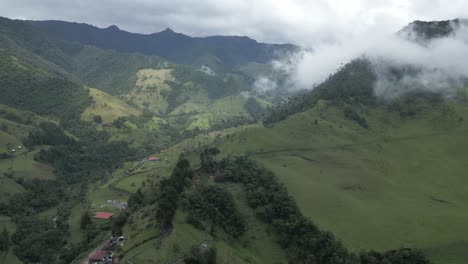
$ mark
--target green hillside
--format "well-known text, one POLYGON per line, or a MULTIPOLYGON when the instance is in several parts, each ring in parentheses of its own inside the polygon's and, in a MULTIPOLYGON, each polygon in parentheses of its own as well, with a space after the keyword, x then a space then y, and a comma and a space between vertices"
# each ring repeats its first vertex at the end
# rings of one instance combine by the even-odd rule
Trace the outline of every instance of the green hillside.
POLYGON ((83 111, 81 115, 81 119, 87 121, 92 121, 95 116, 101 117, 103 123, 110 123, 114 121, 120 117, 124 117, 133 115, 137 116, 141 114, 140 111, 126 104, 116 97, 94 88, 89 88, 89 96, 92 98, 93 102, 90 106, 83 111))
MULTIPOLYGON (((0 232, 4 225, 8 231, 8 248, 4 248, 5 234, 0 235, 0 263, 80 263, 111 236, 126 236, 125 243, 114 251, 123 263, 203 263, 208 259, 213 263, 427 264, 424 254, 435 264, 463 264, 467 258, 468 210, 467 176, 468 140, 468 89, 461 89, 452 98, 407 86, 400 97, 390 100, 378 97, 373 90, 377 79, 372 63, 364 57, 353 60, 312 90, 298 92, 290 98, 288 91, 259 93, 255 91, 256 79, 269 77, 280 87, 290 85, 286 74, 263 62, 274 54, 268 46, 261 54, 245 54, 260 57, 254 61, 222 53, 228 48, 240 52, 247 49, 226 41, 232 39, 251 45, 259 44, 248 39, 216 37, 204 39, 214 41, 213 52, 198 54, 190 59, 176 53, 179 62, 189 60, 190 64, 178 64, 155 56, 106 50, 52 36, 29 22, 0 18, 0 196, 0 232), (95 212, 114 212, 113 219, 94 219, 95 212)), ((450 22, 435 24, 416 23, 426 38, 447 35, 450 22)), ((388 69, 390 79, 399 80, 416 72, 409 67, 388 69)))
POLYGON ((28 110, 40 114, 53 115, 62 117, 66 116, 75 115, 83 111, 90 102, 88 98, 87 92, 84 87, 69 80, 48 70, 29 63, 21 58, 0 49, 0 92, 2 95, 0 103, 8 105, 16 108, 28 110))
POLYGON ((432 105, 423 100, 420 104, 418 113, 410 117, 402 117, 399 112, 381 108, 364 108, 360 111, 368 124, 368 130, 352 120, 346 119, 344 111, 323 100, 311 109, 294 115, 268 128, 251 129, 218 145, 223 153, 238 154, 245 153, 274 172, 286 186, 306 216, 311 217, 321 228, 332 231, 346 246, 356 252, 369 249, 382 250, 403 247, 422 248, 435 263, 463 263, 467 256, 461 245, 468 243, 459 235, 467 232, 465 223, 468 219, 465 206, 468 198, 464 189, 467 153, 466 148, 468 107, 466 103, 448 102, 432 105))

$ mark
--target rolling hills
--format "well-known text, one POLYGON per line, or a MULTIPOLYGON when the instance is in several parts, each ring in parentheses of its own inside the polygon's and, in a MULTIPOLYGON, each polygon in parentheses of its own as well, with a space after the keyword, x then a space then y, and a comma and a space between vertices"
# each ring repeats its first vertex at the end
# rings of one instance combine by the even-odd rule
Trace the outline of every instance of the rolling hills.
MULTIPOLYGON (((253 87, 257 77, 278 74, 266 63, 279 53, 294 50, 295 46, 262 44, 244 37, 219 37, 193 38, 168 30, 150 35, 135 34, 123 31, 114 26, 102 29, 83 24, 54 21, 23 21, 0 18, 0 221, 5 222, 12 235, 12 250, 0 254, 16 261, 51 263, 79 263, 112 234, 127 237, 126 243, 115 252, 124 263, 167 263, 195 258, 207 247, 218 263, 360 263, 399 264, 415 256, 426 264, 418 248, 435 264, 461 264, 467 259, 465 234, 468 215, 465 182, 468 119, 467 88, 460 88, 456 97, 447 98, 435 92, 415 90, 388 101, 374 93, 376 77, 372 63, 361 57, 345 65, 312 91, 302 92, 278 107, 274 96, 255 93, 253 87), (116 213, 113 220, 85 220, 98 210, 116 213), (236 168, 233 156, 243 156, 251 160, 236 168), (122 210, 116 205, 128 201, 128 209, 122 210)), ((444 23, 415 23, 425 38, 446 36, 448 22, 444 23)), ((397 69, 391 73, 400 76, 403 70, 397 69)))

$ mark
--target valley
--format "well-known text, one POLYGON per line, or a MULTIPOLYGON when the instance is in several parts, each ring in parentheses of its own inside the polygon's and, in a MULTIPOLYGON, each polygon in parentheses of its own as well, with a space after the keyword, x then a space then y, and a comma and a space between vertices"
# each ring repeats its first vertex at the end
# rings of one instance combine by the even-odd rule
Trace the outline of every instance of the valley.
MULTIPOLYGON (((372 62, 366 56, 350 61, 312 89, 302 91, 283 89, 291 79, 271 64, 279 55, 297 50, 297 46, 266 44, 242 37, 216 37, 194 38, 169 30, 149 35, 129 33, 116 27, 103 28, 60 21, 29 21, 0 18, 0 263, 85 263, 102 249, 114 264, 117 258, 122 263, 232 263, 453 264, 463 264, 467 258, 468 195, 466 190, 468 163, 468 83, 454 87, 455 95, 450 97, 436 91, 412 89, 393 99, 379 97, 374 90, 378 79, 372 62), (257 91, 258 79, 266 78, 279 86, 267 91, 257 91), (120 242, 106 249, 111 238, 120 242)), ((409 67, 389 70, 390 80, 417 72, 409 67)), ((429 30, 423 37, 433 38, 429 30)))

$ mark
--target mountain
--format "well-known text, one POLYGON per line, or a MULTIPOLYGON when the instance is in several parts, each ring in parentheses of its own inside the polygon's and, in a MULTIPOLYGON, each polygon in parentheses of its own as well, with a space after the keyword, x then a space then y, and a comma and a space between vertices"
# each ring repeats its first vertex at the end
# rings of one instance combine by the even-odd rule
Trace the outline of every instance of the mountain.
POLYGON ((155 55, 177 63, 201 65, 206 64, 214 69, 229 70, 248 62, 266 63, 288 52, 293 52, 299 48, 289 44, 270 44, 260 43, 247 37, 229 36, 192 37, 167 29, 158 33, 148 34, 144 34, 132 33, 122 30, 115 26, 111 26, 107 28, 99 28, 85 24, 60 21, 29 21, 29 23, 60 39, 76 42, 87 45, 92 45, 104 49, 111 49, 120 52, 136 52, 148 55, 155 55))
MULTIPOLYGON (((0 219, 6 231, 0 233, 0 258, 13 263, 82 263, 112 235, 126 237, 125 243, 113 252, 124 263, 207 263, 227 263, 422 264, 435 263, 462 264, 467 259, 465 234, 468 217, 466 186, 468 89, 458 86, 457 96, 446 98, 440 93, 415 89, 385 101, 373 92, 377 78, 374 64, 366 58, 358 58, 348 63, 311 91, 301 91, 278 107, 274 95, 257 95, 252 87, 259 76, 277 77, 267 62, 281 52, 295 50, 295 46, 262 44, 244 37, 218 37, 194 38, 168 30, 151 35, 135 34, 123 31, 114 26, 104 29, 82 24, 54 21, 23 21, 1 18, 0 26, 0 219), (114 212, 112 220, 92 219, 93 212, 114 212)), ((388 72, 394 80, 415 73, 413 69, 393 67, 388 72)), ((448 23, 422 23, 421 28, 443 28, 439 32, 446 32, 448 23)))
MULTIPOLYGON (((225 72, 217 73, 210 72, 208 67, 176 64, 155 56, 149 56, 139 53, 122 53, 112 50, 105 50, 92 46, 55 38, 28 22, 1 18, 0 22, 1 38, 0 46, 8 52, 21 59, 26 61, 38 69, 43 69, 77 85, 81 83, 108 93, 117 97, 138 110, 149 112, 168 121, 170 125, 181 130, 180 133, 193 133, 198 130, 203 131, 210 130, 216 127, 224 127, 230 124, 252 122, 259 117, 258 113, 263 113, 269 102, 261 103, 252 113, 252 106, 249 111, 246 106, 248 98, 239 94, 243 92, 251 92, 255 78, 255 70, 250 70, 247 74, 244 69, 234 72, 225 72)), ((13 98, 20 99, 16 95, 20 90, 16 89, 11 91, 13 98)), ((23 87, 23 92, 26 97, 32 88, 23 87)), ((256 68, 262 67, 270 71, 267 66, 256 63, 256 68)), ((75 115, 80 116, 84 106, 76 111, 75 115)), ((75 97, 75 104, 81 101, 80 97, 75 97)), ((26 109, 36 111, 30 104, 26 109)), ((255 102, 262 99, 258 98, 249 101, 255 102)), ((53 98, 48 103, 57 103, 53 98)), ((18 103, 16 107, 26 107, 18 103)), ((44 109, 40 114, 47 114, 44 109)), ((67 100, 74 97, 67 96, 67 100)), ((57 108, 57 112, 64 112, 57 108)), ((9 75, 9 79, 15 76, 9 75)))
POLYGON ((422 40, 430 40, 430 39, 446 37, 455 32, 454 31, 462 26, 468 25, 468 19, 453 19, 455 20, 435 21, 415 21, 406 26, 398 32, 401 35, 422 40))

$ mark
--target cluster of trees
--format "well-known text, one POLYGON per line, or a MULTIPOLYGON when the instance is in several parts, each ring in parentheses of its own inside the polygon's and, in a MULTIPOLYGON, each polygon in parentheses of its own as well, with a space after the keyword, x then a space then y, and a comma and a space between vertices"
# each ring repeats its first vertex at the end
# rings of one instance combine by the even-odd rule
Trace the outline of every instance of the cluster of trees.
POLYGON ((157 207, 156 218, 161 225, 162 229, 167 229, 172 227, 172 221, 175 215, 178 205, 179 198, 187 183, 193 176, 193 172, 190 164, 187 159, 180 159, 177 163, 170 177, 161 180, 160 185, 160 192, 157 201, 157 207))
POLYGON ((137 210, 142 207, 145 203, 144 202, 144 196, 140 188, 136 192, 131 194, 128 200, 128 207, 132 212, 137 210))
POLYGON ((33 118, 33 114, 29 113, 26 112, 21 115, 11 112, 13 111, 8 111, 4 109, 0 109, 0 117, 18 123, 29 125, 33 123, 32 118, 33 118))
POLYGON ((219 149, 215 148, 205 148, 200 154, 200 160, 201 164, 200 166, 202 171, 208 173, 213 173, 217 171, 217 166, 218 164, 214 158, 214 156, 218 155, 220 153, 219 149))
POLYGON ((28 134, 28 138, 24 143, 29 146, 40 145, 71 145, 77 142, 73 139, 66 135, 62 129, 56 124, 51 122, 41 122, 38 127, 37 127, 28 134))
POLYGON ((190 82, 194 83, 197 88, 200 89, 202 88, 207 91, 210 98, 215 99, 225 96, 238 93, 242 91, 250 89, 248 82, 245 77, 237 74, 227 74, 209 75, 191 66, 181 65, 174 65, 172 72, 172 74, 178 82, 183 83, 190 82))
POLYGON ((10 238, 8 230, 7 230, 5 226, 3 230, 0 234, 0 251, 8 251, 10 243, 10 238))
POLYGON ((335 263, 346 264, 372 264, 376 263, 401 264, 413 263, 418 264, 428 264, 428 260, 418 251, 409 249, 398 250, 384 253, 377 253, 373 252, 363 253, 359 256, 352 254, 329 232, 322 231, 308 219, 304 217, 284 186, 278 181, 274 174, 245 157, 232 158, 228 157, 220 161, 217 167, 219 176, 217 180, 243 183, 245 187, 249 205, 256 211, 258 217, 273 226, 281 238, 279 243, 286 251, 290 263, 314 263, 331 264, 335 263))
POLYGON ((190 214, 188 217, 190 223, 199 228, 207 229, 210 233, 214 234, 216 225, 220 227, 230 236, 234 238, 240 237, 246 231, 246 223, 236 208, 232 195, 222 187, 211 185, 199 185, 187 198, 186 206, 190 214))
POLYGON ((21 178, 15 180, 16 182, 24 187, 26 191, 22 193, 19 193, 12 197, 7 204, 0 204, 0 213, 12 216, 21 217, 26 217, 37 213, 48 208, 58 205, 61 202, 68 199, 66 188, 63 182, 52 180, 29 179, 25 180, 21 178))
POLYGON ((258 102, 255 98, 251 97, 247 99, 244 105, 244 107, 251 117, 255 120, 262 120, 268 112, 266 108, 258 102))
POLYGON ((42 149, 35 157, 36 160, 52 165, 58 175, 63 180, 70 184, 80 182, 91 179, 108 171, 114 170, 126 160, 136 157, 136 151, 130 148, 126 142, 116 141, 109 142, 110 134, 103 131, 97 131, 91 122, 83 122, 75 120, 75 123, 63 123, 59 126, 53 123, 48 122, 44 122, 40 124, 39 128, 30 133, 26 142, 29 146, 40 145, 51 145, 52 147, 46 149, 42 149), (65 128, 71 130, 80 140, 76 141, 65 134, 65 128))
POLYGON ((368 124, 365 118, 359 115, 352 107, 348 106, 344 108, 344 114, 345 118, 350 119, 354 121, 362 127, 366 129, 368 128, 368 124))
POLYGON ((429 91, 415 90, 416 91, 409 92, 395 99, 387 104, 387 110, 397 112, 402 118, 415 116, 415 115, 433 107, 443 102, 443 96, 438 93, 429 91))
POLYGON ((12 235, 11 239, 14 244, 14 251, 18 258, 27 263, 69 263, 65 260, 61 258, 65 255, 65 251, 62 250, 67 243, 66 239, 69 235, 69 227, 67 223, 66 218, 62 218, 63 215, 59 215, 55 222, 50 219, 41 219, 36 216, 30 216, 17 219, 16 218, 17 228, 16 232, 12 235))
POLYGON ((69 228, 66 221, 70 212, 69 208, 61 210, 54 222, 50 219, 40 219, 36 217, 38 213, 55 206, 72 207, 74 201, 81 199, 87 183, 103 176, 108 172, 114 170, 125 161, 134 157, 137 153, 124 142, 110 141, 110 133, 96 130, 96 125, 90 122, 82 122, 77 119, 62 120, 60 125, 49 122, 44 122, 31 132, 26 143, 31 147, 38 145, 49 145, 48 149, 43 147, 34 159, 53 165, 57 178, 53 180, 24 180, 16 177, 16 182, 24 187, 26 191, 16 195, 6 204, 0 205, 0 213, 12 216, 18 227, 17 231, 11 236, 15 252, 20 259, 27 263, 70 263, 103 229, 112 231, 117 234, 121 233, 122 226, 125 224, 126 218, 116 217, 110 225, 98 226, 91 222, 89 215, 83 215, 81 226, 86 232, 87 239, 84 243, 76 244, 68 244, 69 228), (65 130, 71 132, 75 137, 68 136, 65 130))
POLYGON ((153 114, 148 111, 143 111, 143 114, 139 116, 134 116, 120 117, 112 122, 111 126, 119 129, 116 133, 128 135, 125 140, 130 144, 138 144, 138 151, 141 156, 144 156, 154 152, 156 150, 164 149, 173 143, 183 139, 177 128, 168 124, 158 124, 157 128, 148 127, 148 122, 152 122, 153 114), (125 122, 127 121, 134 125, 138 128, 138 132, 125 126, 125 122))
POLYGON ((376 76, 374 72, 370 61, 364 58, 360 58, 352 61, 341 68, 335 73, 329 76, 326 80, 311 91, 302 93, 290 99, 288 103, 271 110, 265 121, 267 123, 273 123, 284 119, 292 114, 304 111, 315 106, 319 100, 327 100, 339 106, 343 106, 349 104, 376 105, 377 99, 374 93, 374 85, 376 80, 376 76))
POLYGON ((28 110, 41 114, 47 114, 62 117, 68 117, 72 115, 79 115, 85 108, 91 104, 91 100, 88 96, 87 90, 82 86, 69 80, 64 77, 41 68, 12 55, 2 50, 0 53, 0 95, 0 103, 17 108, 28 110))

